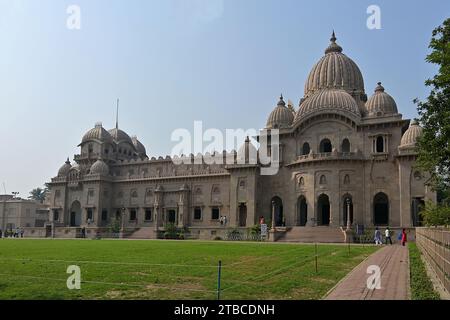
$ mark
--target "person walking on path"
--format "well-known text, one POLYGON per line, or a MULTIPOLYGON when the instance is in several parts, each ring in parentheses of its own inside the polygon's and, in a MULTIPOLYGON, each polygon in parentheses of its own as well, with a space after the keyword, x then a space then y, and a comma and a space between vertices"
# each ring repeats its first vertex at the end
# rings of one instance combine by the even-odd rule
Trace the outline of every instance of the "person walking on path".
POLYGON ((402 231, 401 242, 402 246, 406 246, 405 245, 407 241, 407 236, 406 231, 404 228, 402 231))
POLYGON ((382 245, 382 238, 380 230, 376 226, 374 240, 375 240, 375 244, 378 245, 382 245))
POLYGON ((385 231, 385 242, 387 246, 388 242, 389 239, 389 243, 392 245, 391 233, 389 227, 387 227, 385 231))

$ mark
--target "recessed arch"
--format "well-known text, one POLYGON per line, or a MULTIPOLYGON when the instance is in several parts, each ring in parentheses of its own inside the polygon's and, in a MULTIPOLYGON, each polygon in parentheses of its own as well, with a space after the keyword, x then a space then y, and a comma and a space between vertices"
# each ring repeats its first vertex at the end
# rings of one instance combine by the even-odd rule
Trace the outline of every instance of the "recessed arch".
POLYGON ((379 192, 374 196, 373 207, 374 221, 374 225, 380 226, 389 224, 389 200, 388 196, 384 193, 383 192, 379 192))
POLYGON ((79 227, 81 224, 82 220, 81 213, 82 211, 80 202, 76 200, 76 201, 73 202, 70 208, 70 226, 73 227, 79 227))
POLYGON ((317 224, 320 225, 329 225, 330 223, 330 204, 328 195, 324 194, 322 194, 318 197, 317 208, 317 224))
POLYGON ((351 149, 351 147, 349 139, 345 138, 342 142, 341 148, 342 152, 347 153, 349 153, 351 149))
POLYGON ((282 199, 280 197, 276 196, 272 198, 271 203, 271 212, 274 211, 275 225, 276 226, 283 226, 284 224, 283 205, 282 199))
POLYGON ((298 220, 297 224, 300 226, 305 226, 307 223, 307 215, 308 207, 306 198, 303 195, 299 197, 297 202, 298 220))
POLYGON ((322 153, 331 153, 332 151, 332 144, 330 140, 326 138, 324 139, 322 139, 319 146, 319 152, 322 153))
POLYGON ((310 146, 308 142, 306 142, 302 145, 301 154, 304 155, 308 155, 310 152, 310 146))

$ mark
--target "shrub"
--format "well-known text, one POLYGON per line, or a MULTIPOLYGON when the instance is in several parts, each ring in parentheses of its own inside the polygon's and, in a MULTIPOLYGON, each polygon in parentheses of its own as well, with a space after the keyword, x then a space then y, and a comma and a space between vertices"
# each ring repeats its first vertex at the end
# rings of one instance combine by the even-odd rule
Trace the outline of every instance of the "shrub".
POLYGON ((445 204, 435 204, 431 201, 427 201, 424 208, 421 212, 423 219, 424 224, 428 226, 446 226, 450 225, 450 207, 445 204))

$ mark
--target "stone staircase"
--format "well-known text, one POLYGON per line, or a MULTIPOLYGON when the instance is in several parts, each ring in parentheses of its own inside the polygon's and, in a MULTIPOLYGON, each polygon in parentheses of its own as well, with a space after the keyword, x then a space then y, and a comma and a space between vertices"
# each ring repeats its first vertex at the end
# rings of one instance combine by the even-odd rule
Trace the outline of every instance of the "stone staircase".
POLYGON ((294 242, 315 243, 313 242, 322 243, 345 243, 345 235, 340 227, 318 226, 314 227, 293 227, 287 230, 287 232, 277 241, 282 242, 294 242))
POLYGON ((156 234, 153 227, 141 227, 133 232, 125 235, 126 238, 131 239, 156 239, 156 234))

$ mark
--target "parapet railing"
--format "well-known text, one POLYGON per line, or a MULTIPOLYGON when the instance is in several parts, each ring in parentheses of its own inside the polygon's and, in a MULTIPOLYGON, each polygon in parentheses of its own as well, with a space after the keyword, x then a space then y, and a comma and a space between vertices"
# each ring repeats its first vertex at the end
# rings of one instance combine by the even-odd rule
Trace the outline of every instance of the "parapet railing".
POLYGON ((441 286, 448 292, 450 292, 450 230, 442 228, 423 228, 416 228, 416 244, 422 253, 424 258, 428 263, 436 274, 441 286))

